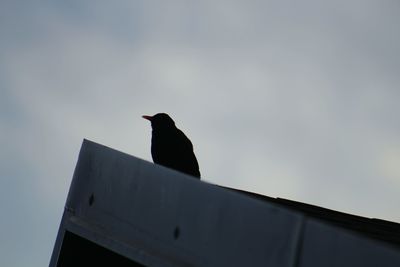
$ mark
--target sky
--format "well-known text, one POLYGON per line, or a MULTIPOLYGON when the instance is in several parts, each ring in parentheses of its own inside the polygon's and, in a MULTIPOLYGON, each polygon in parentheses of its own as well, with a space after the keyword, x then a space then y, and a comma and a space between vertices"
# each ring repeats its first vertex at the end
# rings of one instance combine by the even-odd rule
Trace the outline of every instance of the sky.
POLYGON ((17 267, 28 266, 36 267, 48 265, 80 147, 85 138, 150 161, 151 125, 140 116, 167 112, 192 141, 204 181, 308 203, 354 214, 400 222, 400 104, 400 52, 400 2, 391 0, 279 1, 268 0, 232 1, 221 0, 199 1, 113 1, 97 0, 44 1, 3 0, 0 4, 0 183, 0 266, 17 267))

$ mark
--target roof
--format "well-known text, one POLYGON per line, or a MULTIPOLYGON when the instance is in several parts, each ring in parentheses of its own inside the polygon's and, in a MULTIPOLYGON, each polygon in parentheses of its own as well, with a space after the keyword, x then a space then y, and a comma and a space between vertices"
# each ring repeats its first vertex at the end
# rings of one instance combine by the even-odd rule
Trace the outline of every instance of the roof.
POLYGON ((374 218, 363 217, 329 209, 305 203, 281 198, 274 198, 247 191, 224 187, 249 196, 256 199, 279 205, 304 214, 308 217, 322 221, 329 224, 356 232, 357 234, 361 234, 367 237, 385 242, 395 246, 400 246, 400 224, 395 222, 374 218))
POLYGON ((84 139, 76 166, 49 267, 101 265, 110 260, 119 266, 250 266, 254 267, 261 266, 400 266, 400 251, 398 245, 399 224, 355 216, 285 199, 276 199, 239 190, 225 188, 194 179, 184 174, 148 162, 84 139))

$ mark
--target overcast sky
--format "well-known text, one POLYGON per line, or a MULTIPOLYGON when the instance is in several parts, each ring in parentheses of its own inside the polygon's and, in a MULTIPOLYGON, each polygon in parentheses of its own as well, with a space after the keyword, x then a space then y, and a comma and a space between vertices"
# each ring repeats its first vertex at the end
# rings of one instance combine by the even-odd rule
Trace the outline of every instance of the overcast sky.
POLYGON ((398 1, 341 0, 329 1, 177 1, 72 1, 21 1, 3 0, 0 4, 0 165, 0 266, 15 267, 40 267, 48 265, 81 143, 86 138, 150 161, 151 126, 140 115, 167 111, 193 142, 203 179, 213 183, 249 190, 270 196, 287 198, 364 216, 400 221, 400 87, 400 5, 398 1))

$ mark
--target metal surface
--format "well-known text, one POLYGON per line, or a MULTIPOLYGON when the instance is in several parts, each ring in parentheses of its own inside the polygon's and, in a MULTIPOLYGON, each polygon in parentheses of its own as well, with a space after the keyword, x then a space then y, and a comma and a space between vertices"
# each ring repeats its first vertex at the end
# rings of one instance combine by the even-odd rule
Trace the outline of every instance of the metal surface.
MULTIPOLYGON (((366 266, 353 263, 365 263, 362 258, 388 264, 383 266, 400 266, 400 254, 398 250, 360 236, 356 236, 341 229, 319 223, 299 213, 257 199, 188 177, 184 174, 150 163, 92 142, 84 140, 74 174, 56 242, 50 263, 50 267, 63 266, 59 261, 60 255, 72 255, 75 249, 80 251, 79 257, 83 257, 86 247, 78 242, 71 246, 63 245, 65 233, 71 233, 132 260, 138 266, 253 266, 366 266), (336 261, 338 256, 352 265, 337 265, 343 261, 336 261), (62 251, 68 248, 68 254, 62 251)), ((102 266, 102 262, 98 262, 91 256, 93 265, 102 266)))

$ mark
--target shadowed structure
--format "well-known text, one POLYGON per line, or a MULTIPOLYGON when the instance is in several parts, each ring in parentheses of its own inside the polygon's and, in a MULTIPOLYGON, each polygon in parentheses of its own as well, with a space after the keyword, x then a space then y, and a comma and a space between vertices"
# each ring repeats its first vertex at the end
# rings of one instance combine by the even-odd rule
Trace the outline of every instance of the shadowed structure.
POLYGON ((193 179, 187 175, 134 157, 84 139, 77 162, 49 267, 92 266, 155 267, 219 267, 223 266, 238 267, 319 267, 323 266, 338 267, 400 267, 400 224, 357 216, 285 199, 277 199, 241 190, 225 188, 193 179))
POLYGON ((200 178, 199 166, 193 150, 193 146, 191 142, 182 131, 175 126, 175 123, 170 116, 164 113, 159 113, 153 116, 141 116, 151 122, 152 130, 151 152, 154 163, 162 165, 193 176, 200 178))

